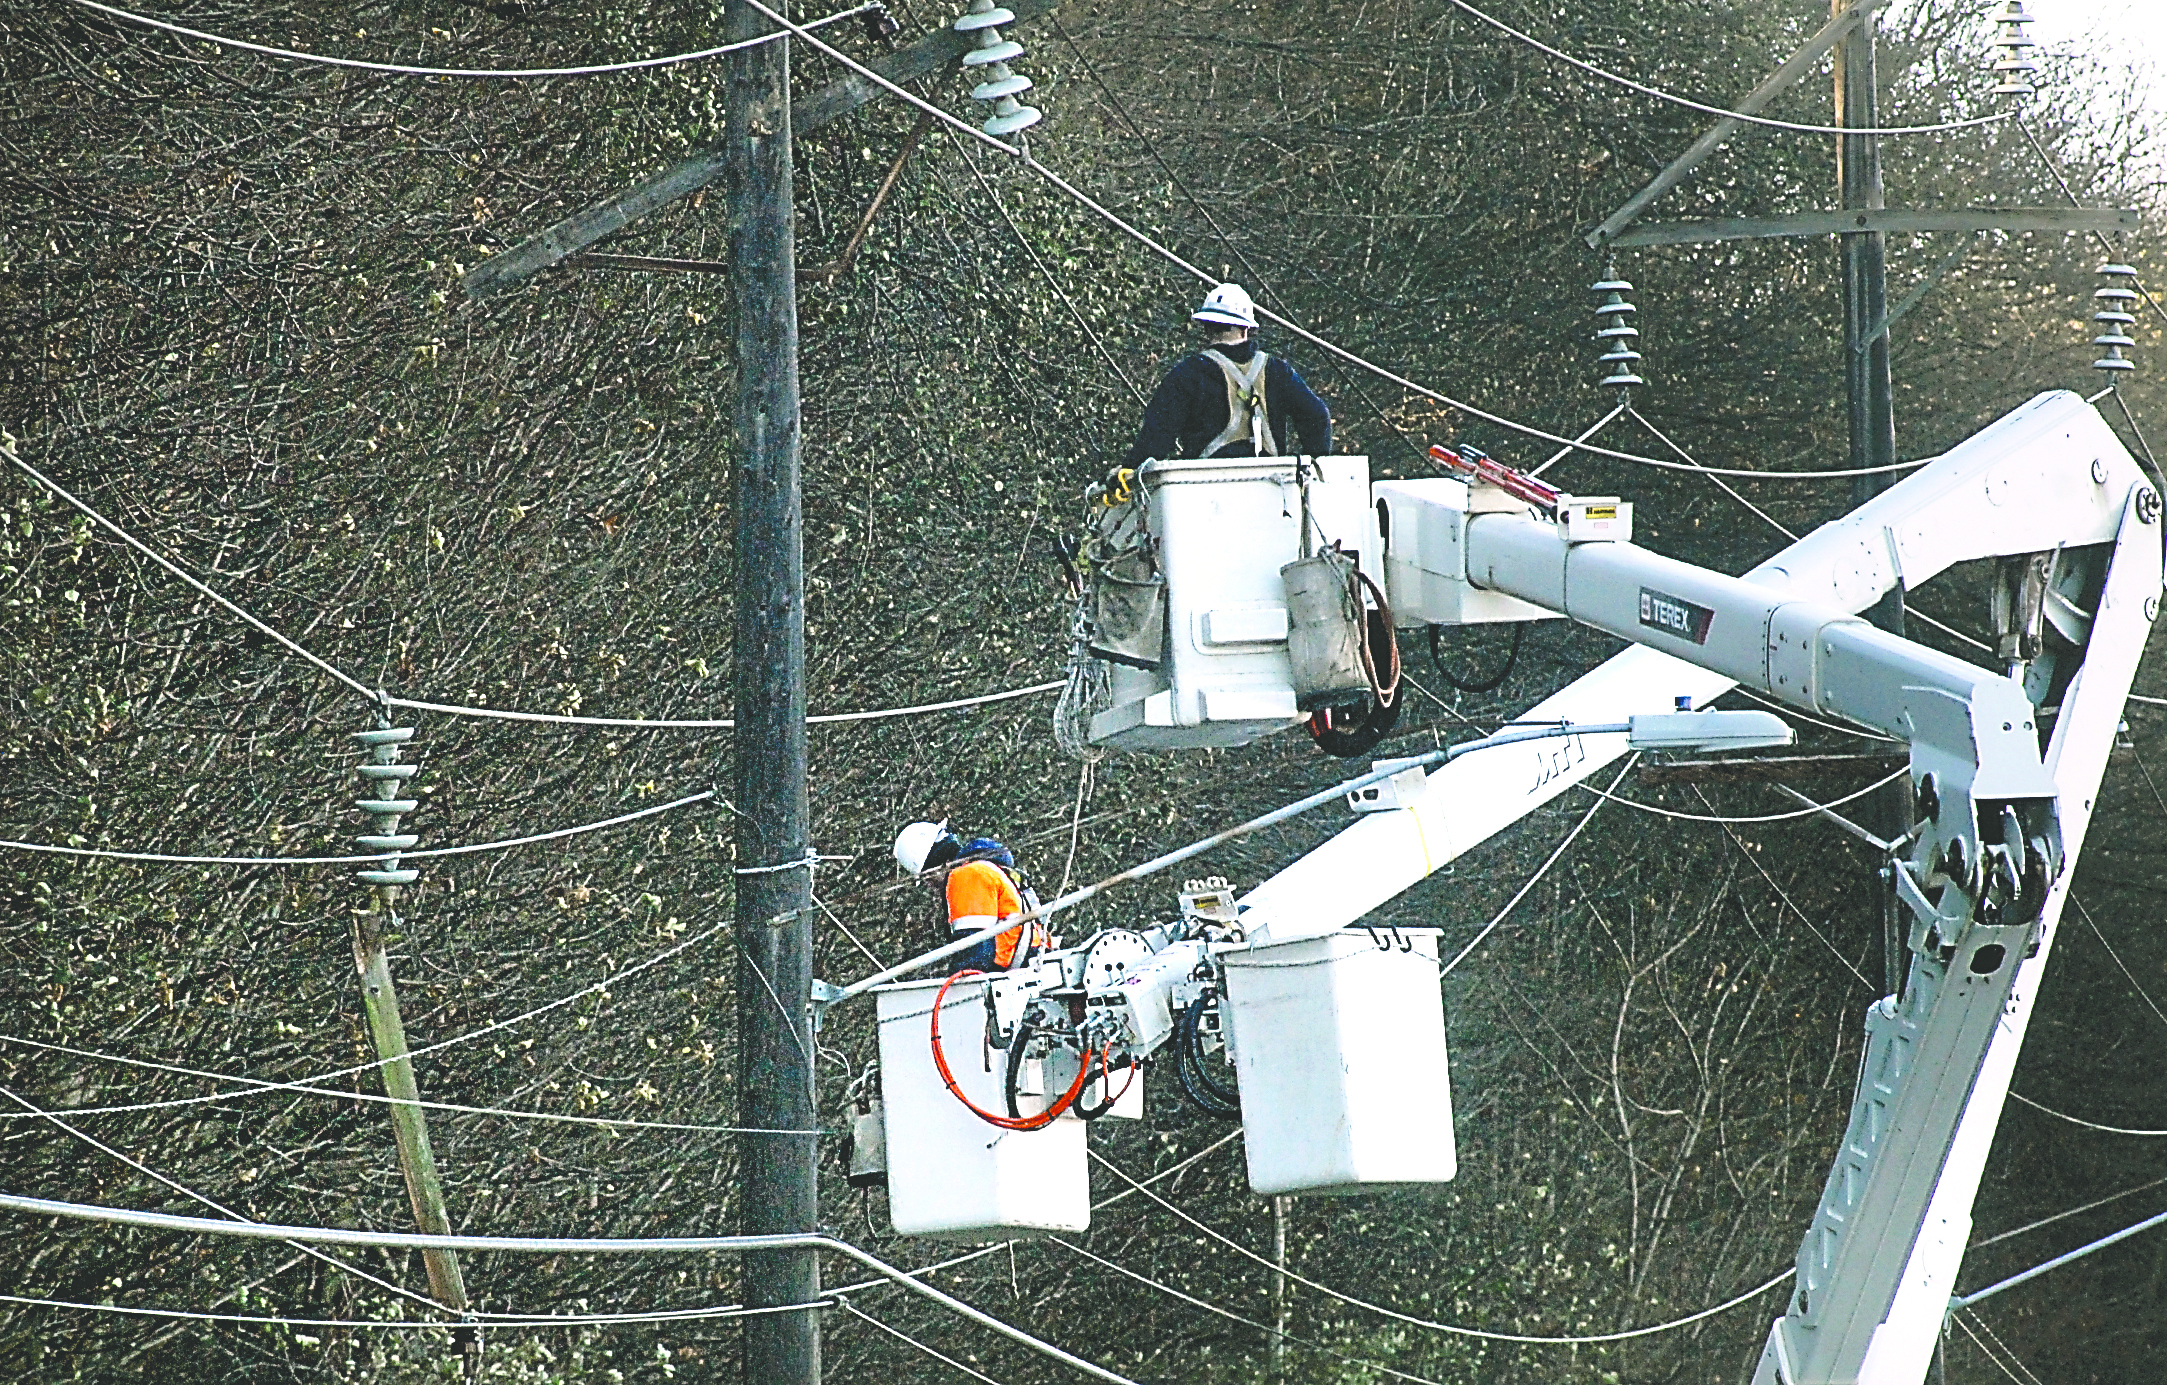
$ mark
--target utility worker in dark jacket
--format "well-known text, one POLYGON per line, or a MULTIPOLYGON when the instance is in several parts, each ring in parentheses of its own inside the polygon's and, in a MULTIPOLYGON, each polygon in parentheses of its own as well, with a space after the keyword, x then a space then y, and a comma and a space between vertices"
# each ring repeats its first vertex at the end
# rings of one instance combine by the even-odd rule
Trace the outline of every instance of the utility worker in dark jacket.
POLYGON ((1169 369, 1147 405, 1139 433, 1122 464, 1133 469, 1152 459, 1332 454, 1331 411, 1286 360, 1258 351, 1252 337, 1257 324, 1251 297, 1239 284, 1224 282, 1211 291, 1191 318, 1206 334, 1204 346, 1169 369))

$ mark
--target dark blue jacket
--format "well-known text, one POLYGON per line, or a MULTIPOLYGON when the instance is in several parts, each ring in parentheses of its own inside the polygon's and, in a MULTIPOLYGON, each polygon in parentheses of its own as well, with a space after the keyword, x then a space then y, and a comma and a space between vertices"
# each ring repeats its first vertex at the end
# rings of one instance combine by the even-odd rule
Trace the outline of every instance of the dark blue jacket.
MULTIPOLYGON (((1122 464, 1134 468, 1148 459, 1193 458, 1229 424, 1225 375, 1218 366, 1200 354, 1191 354, 1167 372, 1149 402, 1136 440, 1122 464)), ((1284 454, 1332 455, 1331 411, 1283 357, 1273 354, 1265 366, 1265 394, 1273 436, 1284 454), (1292 446, 1297 433, 1302 446, 1292 446)), ((1257 348, 1253 340, 1235 345, 1211 347, 1239 365, 1249 361, 1257 348)), ((1226 445, 1218 456, 1254 456, 1246 437, 1226 445)))

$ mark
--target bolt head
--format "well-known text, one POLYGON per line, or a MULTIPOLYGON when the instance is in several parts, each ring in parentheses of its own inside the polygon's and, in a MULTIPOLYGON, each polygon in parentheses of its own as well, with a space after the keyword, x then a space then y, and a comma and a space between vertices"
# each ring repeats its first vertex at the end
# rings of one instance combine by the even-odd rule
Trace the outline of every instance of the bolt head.
POLYGON ((2144 487, 2139 490, 2136 499, 2135 508, 2137 517, 2142 524, 2150 525, 2157 522, 2161 513, 2161 499, 2158 493, 2149 487, 2144 487))
POLYGON ((2104 484, 2108 478, 2107 468, 2103 459, 2095 459, 2091 466, 2091 475, 2095 484, 2104 484))

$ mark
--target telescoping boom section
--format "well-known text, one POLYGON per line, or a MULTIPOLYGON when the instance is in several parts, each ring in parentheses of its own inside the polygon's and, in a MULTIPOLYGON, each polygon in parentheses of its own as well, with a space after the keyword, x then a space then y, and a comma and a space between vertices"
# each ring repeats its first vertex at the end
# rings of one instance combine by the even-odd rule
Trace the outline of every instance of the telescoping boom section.
MULTIPOLYGON (((2126 695, 2162 592, 2161 500, 2096 411, 2073 394, 2039 397, 1739 578, 1669 559, 1632 543, 1629 504, 1564 495, 1468 448, 1443 457, 1457 477, 1369 484, 1362 459, 1282 459, 1123 478, 1136 489, 1096 500, 1100 562, 1118 590, 1087 593, 1078 642, 1115 655, 1110 706, 1080 705, 1089 738, 1113 749, 1237 743, 1292 725, 1333 680, 1375 711, 1389 704, 1389 629, 1563 615, 1635 645, 1523 714, 1509 733, 1377 767, 1347 784, 1355 822, 1245 895, 1215 877, 1187 882, 1177 917, 1145 930, 1109 929, 999 974, 881 985, 881 1075, 860 1105, 888 1096, 884 1128, 893 1221, 904 1233, 978 1237, 1088 1222, 1087 1124, 1135 1112, 1145 1059, 1203 1112, 1243 1124, 1252 1186, 1264 1193, 1334 1193, 1452 1178, 1452 1124, 1435 932, 1364 927, 1364 916, 1622 754, 1709 722, 1708 744, 1750 744, 1767 729, 1679 715, 1742 685, 1791 708, 1878 731, 1909 745, 1912 824, 1882 848, 1910 929, 1903 989, 1868 1008, 1866 1053, 1847 1130, 1800 1251, 1792 1300, 1771 1328, 1755 1385, 1915 1385, 1927 1370, 1969 1234, 1971 1209, 2126 695), (1873 628, 1853 612, 1974 560, 1994 560, 1995 666, 1975 665, 1873 628), (1435 1073, 1434 1087, 1410 1101, 1396 1073, 1435 1073)), ((826 995, 829 1004, 901 969, 826 995)))

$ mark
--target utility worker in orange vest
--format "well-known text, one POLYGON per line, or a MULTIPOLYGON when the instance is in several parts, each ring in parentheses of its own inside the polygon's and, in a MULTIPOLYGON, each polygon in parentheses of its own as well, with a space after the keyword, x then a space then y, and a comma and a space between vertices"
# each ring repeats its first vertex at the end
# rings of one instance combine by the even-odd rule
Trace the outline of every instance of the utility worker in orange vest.
MULTIPOLYGON (((905 827, 894 842, 894 857, 905 872, 942 886, 951 935, 975 934, 1001 920, 1039 907, 1034 893, 1016 877, 1013 855, 998 841, 984 837, 961 842, 945 824, 920 821, 905 827)), ((952 970, 996 971, 1017 968, 1050 943, 1043 921, 1032 921, 1027 942, 1022 924, 992 937, 953 959, 952 970)))

